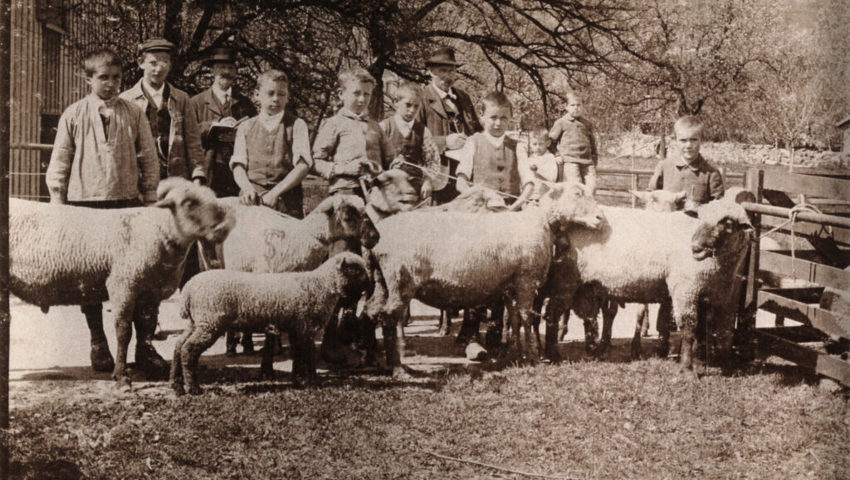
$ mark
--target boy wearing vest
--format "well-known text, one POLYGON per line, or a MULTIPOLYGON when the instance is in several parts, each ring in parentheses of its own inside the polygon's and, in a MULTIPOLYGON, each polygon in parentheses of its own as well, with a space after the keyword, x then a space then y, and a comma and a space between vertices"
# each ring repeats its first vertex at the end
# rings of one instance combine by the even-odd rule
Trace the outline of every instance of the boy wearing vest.
POLYGON ((591 123, 582 114, 582 107, 581 100, 575 93, 568 93, 567 98, 566 113, 554 123, 549 133, 550 138, 557 143, 557 156, 563 164, 563 173, 562 178, 584 184, 592 194, 596 187, 596 166, 598 159, 596 144, 591 123))
POLYGON ((481 119, 485 130, 471 136, 459 153, 459 164, 457 170, 457 189, 462 193, 471 187, 470 183, 507 194, 505 200, 511 210, 519 210, 528 198, 533 188, 532 178, 528 178, 530 170, 519 168, 517 158, 517 142, 505 134, 512 115, 512 104, 502 92, 492 92, 482 99, 484 109, 481 119))
POLYGON ((430 131, 417 117, 422 101, 422 89, 417 85, 406 81, 398 87, 396 91, 397 96, 394 115, 383 120, 380 125, 389 145, 391 161, 389 167, 402 169, 411 176, 411 183, 419 194, 421 200, 430 199, 436 182, 442 183, 439 188, 445 186, 447 177, 436 178, 435 173, 439 172, 439 154, 432 140, 430 131), (427 169, 418 168, 413 165, 418 165, 427 169))
MULTIPOLYGON (((520 210, 533 190, 533 182, 530 176, 531 169, 519 167, 517 152, 517 142, 505 134, 512 115, 512 104, 502 92, 491 92, 482 99, 483 113, 480 117, 484 130, 469 137, 460 152, 457 170, 457 190, 462 193, 471 187, 470 183, 507 194, 505 200, 511 211, 520 210)), ((477 308, 470 310, 470 323, 463 328, 457 339, 462 342, 477 341, 480 321, 487 314, 485 309, 477 308)), ((493 325, 497 332, 498 338, 501 338, 501 328, 504 312, 503 304, 490 305, 493 325)))
MULTIPOLYGON (((133 103, 118 97, 122 74, 122 61, 114 52, 104 49, 87 54, 83 63, 87 83, 92 91, 89 95, 69 106, 63 113, 59 121, 55 141, 45 178, 52 203, 107 209, 137 207, 155 202, 159 176, 159 165, 152 136, 144 112, 133 103)), ((113 371, 114 364, 103 329, 102 303, 81 305, 92 336, 91 362, 94 371, 113 371)), ((137 335, 136 362, 140 369, 168 367, 152 346, 153 327, 140 320, 144 305, 138 305, 133 315, 137 335)))
POLYGON ((262 204, 294 217, 303 218, 303 193, 301 183, 313 164, 310 152, 307 124, 286 108, 289 98, 289 79, 283 71, 269 69, 258 77, 255 98, 260 107, 260 113, 240 124, 237 130, 233 155, 230 161, 234 179, 239 188, 242 203, 250 205, 262 204))
POLYGON ((176 88, 166 80, 171 68, 171 55, 175 47, 170 41, 156 37, 139 45, 139 54, 138 63, 144 75, 133 87, 122 93, 120 97, 136 104, 145 112, 154 138, 160 165, 160 180, 173 175, 188 179, 205 177, 199 129, 195 117, 190 110, 188 94, 176 88))
POLYGON ((649 182, 648 190, 662 189, 673 192, 686 191, 686 209, 723 197, 725 191, 722 177, 719 171, 700 154, 702 124, 695 116, 683 116, 674 123, 675 142, 677 153, 659 161, 649 182))
POLYGON ((362 175, 379 172, 383 167, 388 167, 391 159, 387 140, 377 122, 369 117, 368 106, 376 83, 373 77, 365 69, 357 67, 341 71, 338 76, 338 91, 342 105, 336 114, 325 121, 320 127, 313 145, 312 153, 316 172, 329 180, 329 194, 343 193, 363 196, 368 192, 362 192, 359 179, 362 175))

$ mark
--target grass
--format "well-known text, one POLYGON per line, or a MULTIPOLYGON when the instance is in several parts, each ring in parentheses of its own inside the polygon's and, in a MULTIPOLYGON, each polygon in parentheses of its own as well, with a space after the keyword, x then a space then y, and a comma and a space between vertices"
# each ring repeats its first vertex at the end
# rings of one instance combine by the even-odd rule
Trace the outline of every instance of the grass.
POLYGON ((12 410, 10 441, 13 478, 300 479, 328 478, 341 479, 529 478, 477 465, 438 457, 433 454, 503 466, 510 469, 562 478, 846 478, 850 467, 850 414, 847 399, 812 386, 792 367, 753 368, 733 376, 710 375, 695 383, 677 375, 676 362, 653 359, 629 363, 588 362, 486 371, 477 369, 451 374, 440 373, 406 383, 379 376, 324 377, 322 386, 294 390, 287 381, 235 383, 230 379, 207 385, 204 396, 173 398, 165 383, 151 383, 132 393, 118 394, 108 385, 93 388, 90 382, 43 382, 13 386, 12 401, 37 398, 12 410))

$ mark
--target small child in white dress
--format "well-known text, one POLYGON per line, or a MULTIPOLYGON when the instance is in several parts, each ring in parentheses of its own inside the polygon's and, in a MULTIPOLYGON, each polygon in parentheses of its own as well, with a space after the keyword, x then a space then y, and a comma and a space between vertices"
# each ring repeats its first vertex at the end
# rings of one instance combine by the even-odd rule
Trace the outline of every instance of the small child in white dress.
POLYGON ((517 148, 518 162, 520 169, 527 169, 525 177, 533 180, 534 186, 528 200, 537 200, 546 190, 542 182, 556 183, 562 179, 562 162, 552 153, 548 151, 550 142, 547 128, 539 127, 530 131, 528 148, 517 148))

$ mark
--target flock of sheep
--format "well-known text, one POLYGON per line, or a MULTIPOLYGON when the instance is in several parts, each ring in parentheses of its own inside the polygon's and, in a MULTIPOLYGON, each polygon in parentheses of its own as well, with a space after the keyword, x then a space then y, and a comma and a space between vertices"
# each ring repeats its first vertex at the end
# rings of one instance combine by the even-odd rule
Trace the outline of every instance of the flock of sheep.
MULTIPOLYGON (((557 362, 558 316, 571 310, 587 321, 620 302, 663 303, 681 330, 683 371, 692 367, 698 313, 708 304, 713 307, 711 328, 723 337, 731 331, 735 277, 753 237, 745 209, 728 197, 702 206, 690 214, 599 206, 581 184, 554 184, 537 204, 518 212, 502 211, 486 192, 473 190, 447 206, 415 208, 418 199, 405 172, 391 169, 375 177, 364 201, 356 196, 337 195, 322 202, 301 221, 263 207, 243 206, 231 199, 216 199, 210 190, 179 178, 161 181, 156 206, 108 211, 16 200, 10 202, 10 255, 11 293, 46 310, 52 305, 83 304, 110 300, 114 307, 118 348, 112 377, 122 386, 130 386, 126 360, 134 313, 143 305, 157 303, 175 293, 190 246, 197 242, 220 245, 223 269, 201 272, 183 287, 181 315, 188 323, 175 349, 171 367, 171 383, 177 394, 201 392, 195 376, 200 355, 228 329, 262 331, 270 325, 289 335, 293 361, 293 378, 313 379, 316 374, 314 338, 333 321, 340 302, 366 298, 359 321, 369 359, 377 357, 376 327, 382 326, 387 367, 404 376, 401 360, 404 346, 402 327, 412 299, 446 310, 504 305, 508 312, 506 355, 533 364, 542 354, 557 362), (363 256, 348 252, 330 256, 330 245, 342 240, 363 244, 363 256), (536 329, 543 298, 547 298, 545 343, 541 346, 536 329)), ((104 347, 103 332, 91 327, 93 354, 104 347)), ((261 372, 272 373, 272 349, 265 347, 261 372)), ((668 342, 669 328, 659 321, 663 346, 668 342)), ((604 343, 610 336, 611 315, 605 315, 604 343)))

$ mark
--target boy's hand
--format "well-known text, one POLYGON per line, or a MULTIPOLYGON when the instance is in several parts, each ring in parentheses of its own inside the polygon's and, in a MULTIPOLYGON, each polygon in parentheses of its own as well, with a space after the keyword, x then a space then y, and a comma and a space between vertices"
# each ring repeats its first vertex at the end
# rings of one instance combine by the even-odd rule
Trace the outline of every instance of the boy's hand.
POLYGON ((242 204, 251 206, 258 205, 260 200, 259 196, 255 190, 252 188, 248 190, 240 190, 240 200, 242 204))
POLYGON ((262 204, 270 208, 275 208, 279 200, 279 196, 272 193, 271 190, 262 195, 262 204))
POLYGON ((561 156, 557 156, 555 157, 556 163, 558 166, 563 165, 565 162, 563 157, 561 156))
POLYGON ((401 168, 404 164, 405 160, 403 156, 399 155, 393 159, 389 166, 390 169, 401 168))
POLYGON ((358 176, 369 175, 373 176, 381 173, 381 167, 371 161, 367 160, 359 160, 358 163, 359 169, 357 174, 358 176))
POLYGON ((446 138, 446 148, 450 150, 454 150, 462 148, 465 145, 467 138, 465 135, 458 133, 451 133, 446 138))
POLYGON ((423 200, 431 198, 433 193, 433 186, 430 180, 425 179, 422 184, 420 192, 420 196, 423 200))

